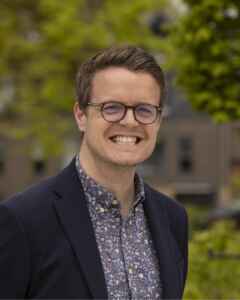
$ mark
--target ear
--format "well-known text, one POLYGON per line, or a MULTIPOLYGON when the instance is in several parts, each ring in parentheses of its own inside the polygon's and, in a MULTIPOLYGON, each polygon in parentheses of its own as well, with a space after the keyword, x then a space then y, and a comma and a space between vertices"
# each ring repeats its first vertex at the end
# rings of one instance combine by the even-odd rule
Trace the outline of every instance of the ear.
POLYGON ((78 102, 75 102, 73 109, 74 116, 77 124, 80 131, 84 132, 86 128, 86 124, 87 120, 86 113, 82 110, 80 108, 78 102))
POLYGON ((163 120, 163 116, 160 116, 158 120, 157 119, 156 123, 152 124, 157 127, 155 127, 156 129, 157 135, 159 135, 159 133, 163 120))
POLYGON ((158 128, 159 130, 161 126, 164 118, 164 117, 163 113, 160 117, 158 126, 160 127, 158 128))

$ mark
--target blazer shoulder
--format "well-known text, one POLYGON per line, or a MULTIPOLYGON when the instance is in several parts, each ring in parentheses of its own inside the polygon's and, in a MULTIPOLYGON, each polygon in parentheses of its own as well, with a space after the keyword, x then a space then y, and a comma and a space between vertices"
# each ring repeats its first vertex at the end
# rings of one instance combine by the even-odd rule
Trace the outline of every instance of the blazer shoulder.
POLYGON ((24 219, 25 220, 34 216, 40 216, 45 213, 49 211, 51 207, 52 199, 54 199, 54 188, 56 177, 57 176, 53 176, 45 179, 40 182, 29 187, 25 190, 14 195, 5 200, 0 203, 0 208, 7 209, 10 213, 14 215, 20 219, 24 219))
POLYGON ((160 192, 159 192, 147 185, 146 184, 146 189, 147 193, 150 193, 151 201, 155 201, 155 207, 163 210, 170 229, 175 239, 180 247, 182 251, 183 255, 187 255, 187 250, 186 250, 188 239, 188 218, 186 210, 184 206, 180 203, 174 199, 160 192))
POLYGON ((13 215, 17 216, 21 219, 28 220, 32 220, 35 224, 35 217, 42 220, 47 218, 48 214, 53 211, 53 201, 59 197, 58 190, 60 186, 64 190, 68 188, 71 184, 72 178, 75 174, 74 159, 72 162, 56 175, 45 179, 36 184, 32 185, 22 192, 16 194, 11 197, 0 203, 0 207, 8 209, 13 215))
POLYGON ((149 194, 153 196, 150 198, 154 198, 154 201, 160 202, 158 203, 162 206, 163 206, 169 215, 175 218, 180 217, 178 218, 182 218, 187 217, 187 215, 185 207, 179 202, 173 198, 168 196, 167 195, 156 190, 149 186, 150 185, 145 184, 145 188, 149 194))

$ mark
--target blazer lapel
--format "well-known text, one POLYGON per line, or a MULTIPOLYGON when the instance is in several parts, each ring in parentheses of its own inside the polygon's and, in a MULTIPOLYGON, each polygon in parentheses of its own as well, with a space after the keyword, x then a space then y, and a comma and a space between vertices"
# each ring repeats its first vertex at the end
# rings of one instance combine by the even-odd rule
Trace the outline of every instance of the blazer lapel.
POLYGON ((66 168, 58 175, 57 179, 56 192, 58 196, 54 203, 61 223, 71 243, 79 262, 81 269, 84 274, 91 293, 93 298, 107 299, 107 292, 103 270, 99 253, 90 217, 85 199, 84 194, 75 166, 75 160, 73 160, 70 165, 66 168))
POLYGON ((159 194, 152 190, 149 186, 145 185, 146 196, 146 200, 144 202, 144 207, 150 230, 156 250, 158 256, 160 268, 160 276, 163 287, 163 299, 180 299, 182 295, 180 280, 180 276, 177 264, 177 260, 179 259, 179 253, 176 253, 176 248, 173 243, 173 237, 169 227, 168 217, 166 212, 166 208, 163 201, 168 201, 165 199, 160 199, 159 194))

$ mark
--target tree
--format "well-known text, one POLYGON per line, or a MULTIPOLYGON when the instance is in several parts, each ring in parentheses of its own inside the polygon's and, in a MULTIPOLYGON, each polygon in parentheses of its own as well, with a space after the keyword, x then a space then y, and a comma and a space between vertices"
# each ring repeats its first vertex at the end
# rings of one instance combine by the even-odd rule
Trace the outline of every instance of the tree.
POLYGON ((190 243, 189 256, 189 269, 187 283, 184 295, 184 299, 238 299, 240 292, 239 280, 240 272, 239 260, 240 258, 240 244, 239 231, 235 228, 234 224, 227 221, 222 221, 215 224, 210 228, 203 231, 199 231, 195 233, 190 243))
POLYGON ((50 0, 1 0, 0 5, 0 84, 2 88, 10 92, 7 98, 0 94, 0 105, 11 96, 11 101, 5 101, 0 130, 2 134, 10 135, 22 138, 27 136, 34 140, 40 138, 51 151, 58 149, 60 139, 73 130, 73 124, 71 112, 74 100, 74 87, 75 73, 82 60, 104 47, 117 43, 134 43, 149 49, 158 49, 161 42, 151 32, 147 25, 148 16, 154 11, 161 8, 164 1, 154 0, 123 0, 119 3, 111 0, 70 0, 66 1, 50 0))
POLYGON ((192 106, 198 110, 208 112, 216 121, 223 122, 240 118, 240 32, 240 2, 237 0, 184 0, 186 7, 185 13, 180 16, 174 24, 169 26, 169 37, 167 45, 167 56, 170 66, 176 73, 177 81, 180 87, 182 87, 186 93, 187 99, 191 102, 192 106))

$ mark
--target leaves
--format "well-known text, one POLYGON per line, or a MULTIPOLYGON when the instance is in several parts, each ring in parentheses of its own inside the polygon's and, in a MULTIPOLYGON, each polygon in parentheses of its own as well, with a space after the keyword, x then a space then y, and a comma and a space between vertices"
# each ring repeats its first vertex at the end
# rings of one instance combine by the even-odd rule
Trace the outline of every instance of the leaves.
POLYGON ((240 104, 240 44, 240 2, 235 0, 225 0, 221 1, 215 0, 187 1, 183 1, 188 5, 188 9, 186 13, 182 15, 170 30, 168 50, 168 57, 171 68, 176 71, 178 84, 186 91, 187 97, 194 107, 199 110, 208 112, 216 121, 223 122, 240 118, 239 110, 240 104))
POLYGON ((6 134, 11 131, 16 136, 23 136, 23 132, 34 140, 39 138, 52 145, 51 138, 55 143, 58 137, 61 142, 66 135, 72 134, 74 125, 72 114, 72 108, 75 97, 75 75, 81 62, 92 54, 103 48, 116 43, 136 43, 145 47, 158 49, 159 45, 158 38, 153 35, 148 28, 146 16, 162 6, 165 1, 151 0, 136 0, 130 1, 122 0, 120 5, 116 2, 108 0, 101 1, 73 0, 66 1, 52 0, 13 0, 9 1, 1 0, 0 5, 0 76, 3 82, 7 80, 11 82, 12 88, 12 101, 5 104, 5 113, 10 110, 17 120, 17 128, 13 128, 15 123, 9 121, 9 127, 10 131, 6 130, 7 117, 4 126, 0 127, 0 131, 6 134))
POLYGON ((240 291, 239 281, 240 271, 239 261, 240 257, 240 240, 239 231, 235 228, 233 223, 227 222, 226 221, 217 223, 207 230, 196 232, 190 244, 189 259, 190 264, 188 278, 184 296, 184 299, 234 299, 239 297, 240 291))

